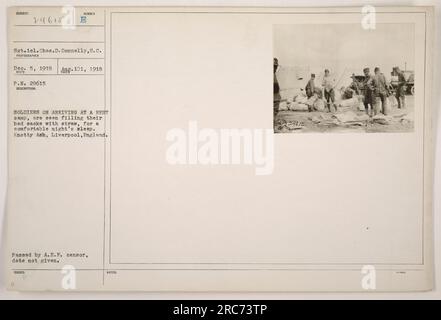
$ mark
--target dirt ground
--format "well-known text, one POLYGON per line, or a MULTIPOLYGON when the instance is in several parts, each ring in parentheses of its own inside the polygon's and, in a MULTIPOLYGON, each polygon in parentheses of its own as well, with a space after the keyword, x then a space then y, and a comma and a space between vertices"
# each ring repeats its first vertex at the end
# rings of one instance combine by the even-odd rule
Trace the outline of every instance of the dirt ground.
POLYGON ((356 107, 339 108, 337 112, 317 111, 310 112, 306 111, 279 111, 274 120, 274 133, 324 132, 409 132, 413 131, 414 125, 414 121, 413 117, 414 111, 414 96, 406 95, 406 108, 402 109, 395 107, 391 108, 387 116, 381 115, 373 118, 367 116, 365 111, 361 111, 356 107), (355 119, 345 119, 350 116, 356 116, 355 119))

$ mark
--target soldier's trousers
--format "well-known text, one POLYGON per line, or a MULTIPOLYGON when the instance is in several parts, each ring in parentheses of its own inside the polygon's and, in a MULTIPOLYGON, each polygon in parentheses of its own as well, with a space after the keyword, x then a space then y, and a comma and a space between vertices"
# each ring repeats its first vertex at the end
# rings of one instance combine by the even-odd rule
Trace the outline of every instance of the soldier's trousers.
POLYGON ((398 93, 397 92, 396 97, 398 104, 398 108, 404 108, 406 107, 405 102, 405 95, 403 94, 398 93))
POLYGON ((279 109, 279 105, 281 100, 281 96, 280 93, 276 92, 278 93, 274 93, 273 98, 273 117, 275 118, 278 113, 279 109))
POLYGON ((337 111, 337 108, 335 104, 334 104, 335 100, 335 93, 333 89, 332 89, 329 91, 324 90, 324 97, 327 103, 327 107, 329 111, 331 111, 330 108, 331 108, 331 104, 334 105, 335 108, 337 111))
POLYGON ((365 107, 366 113, 370 114, 369 113, 369 104, 371 107, 372 112, 373 110, 375 105, 374 104, 374 98, 372 93, 366 93, 364 97, 364 101, 363 102, 365 107))
POLYGON ((383 93, 379 93, 376 98, 375 101, 375 106, 374 110, 375 114, 382 112, 385 116, 387 112, 386 110, 387 96, 387 95, 383 93), (380 105, 381 103, 381 107, 380 105))

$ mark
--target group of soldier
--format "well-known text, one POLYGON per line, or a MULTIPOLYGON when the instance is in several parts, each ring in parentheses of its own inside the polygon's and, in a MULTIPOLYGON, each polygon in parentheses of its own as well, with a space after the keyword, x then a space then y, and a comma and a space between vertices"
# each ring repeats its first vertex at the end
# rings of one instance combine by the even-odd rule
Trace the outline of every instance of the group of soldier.
MULTIPOLYGON (((354 74, 351 76, 352 82, 349 87, 345 88, 347 93, 349 91, 351 98, 353 94, 359 95, 363 94, 363 103, 367 114, 372 116, 380 112, 386 115, 387 98, 392 94, 391 89, 384 75, 378 66, 374 70, 374 75, 371 74, 369 67, 363 68, 364 77, 363 81, 358 82, 354 74)), ((335 79, 332 78, 328 69, 324 70, 324 76, 320 87, 315 85, 315 74, 311 74, 311 77, 306 86, 305 91, 308 99, 315 95, 325 100, 327 110, 331 113, 331 108, 337 110, 337 106, 335 102, 335 79)), ((406 81, 403 73, 399 67, 393 67, 393 73, 397 75, 398 79, 395 95, 398 103, 398 108, 405 108, 405 89, 406 81)), ((280 100, 280 88, 277 80, 276 73, 278 66, 278 61, 274 57, 274 101, 280 100)), ((273 114, 277 114, 276 109, 273 114)))
MULTIPOLYGON (((365 111, 368 113, 369 105, 374 113, 378 110, 385 114, 386 114, 386 110, 387 98, 392 94, 391 87, 387 82, 385 77, 378 66, 374 70, 374 75, 370 75, 370 68, 364 68, 363 71, 365 78, 361 83, 356 81, 353 75, 353 81, 349 88, 353 90, 356 94, 360 94, 363 89, 365 111), (378 107, 381 102, 381 108, 378 107)), ((398 108, 405 108, 405 87, 406 81, 403 73, 398 67, 394 67, 392 72, 398 76, 398 84, 396 88, 395 95, 398 104, 398 108)))

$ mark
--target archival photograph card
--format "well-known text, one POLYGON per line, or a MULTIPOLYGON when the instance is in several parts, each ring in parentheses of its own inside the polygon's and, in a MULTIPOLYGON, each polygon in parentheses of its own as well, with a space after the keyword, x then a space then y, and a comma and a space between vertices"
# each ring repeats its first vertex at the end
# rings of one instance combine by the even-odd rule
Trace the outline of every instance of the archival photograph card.
POLYGON ((433 286, 432 253, 432 117, 433 7, 244 8, 68 7, 10 7, 8 19, 9 75, 9 166, 5 266, 7 285, 10 290, 99 291, 148 291, 281 292, 300 291, 369 292, 430 290, 433 286))

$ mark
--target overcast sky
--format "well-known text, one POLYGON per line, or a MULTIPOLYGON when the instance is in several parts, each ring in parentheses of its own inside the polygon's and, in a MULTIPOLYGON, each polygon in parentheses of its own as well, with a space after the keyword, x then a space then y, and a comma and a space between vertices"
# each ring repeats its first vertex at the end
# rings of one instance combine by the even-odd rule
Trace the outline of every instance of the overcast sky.
POLYGON ((308 70, 308 74, 312 72, 320 74, 324 68, 329 68, 337 79, 345 72, 344 79, 354 72, 361 75, 363 67, 370 67, 372 73, 375 66, 379 67, 388 79, 393 66, 398 66, 404 70, 406 62, 408 70, 414 70, 414 56, 415 52, 414 39, 414 24, 378 24, 375 30, 363 30, 360 24, 322 24, 320 25, 275 25, 273 30, 274 56, 278 58, 281 67, 299 67, 304 70, 308 70))

